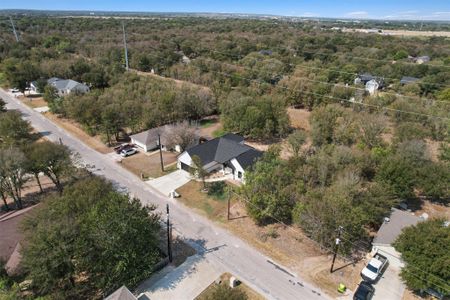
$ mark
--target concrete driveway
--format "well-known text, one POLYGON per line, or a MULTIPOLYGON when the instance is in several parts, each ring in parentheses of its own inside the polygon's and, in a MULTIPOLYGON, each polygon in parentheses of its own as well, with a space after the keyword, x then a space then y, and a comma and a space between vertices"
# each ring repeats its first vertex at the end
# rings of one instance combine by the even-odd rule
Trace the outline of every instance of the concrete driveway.
POLYGON ((189 182, 191 179, 189 173, 183 170, 178 170, 171 173, 161 177, 147 181, 145 182, 154 188, 164 195, 168 196, 170 192, 175 190, 189 182))
POLYGON ((402 299, 405 290, 405 286, 401 280, 400 275, 400 268, 390 265, 386 269, 379 281, 374 285, 375 291, 373 298, 373 300, 394 300, 398 299, 398 300, 402 299))

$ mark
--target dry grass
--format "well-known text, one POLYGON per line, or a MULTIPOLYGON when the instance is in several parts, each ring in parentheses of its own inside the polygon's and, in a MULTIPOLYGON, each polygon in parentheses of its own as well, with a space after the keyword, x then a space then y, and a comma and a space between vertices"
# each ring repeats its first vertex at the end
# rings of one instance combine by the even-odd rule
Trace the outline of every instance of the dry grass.
POLYGON ((177 168, 174 162, 176 162, 177 154, 170 152, 163 152, 163 159, 165 167, 165 172, 162 172, 160 162, 160 158, 159 153, 155 153, 151 155, 147 155, 141 151, 136 154, 122 159, 121 164, 122 166, 137 176, 141 178, 142 174, 145 177, 155 178, 160 177, 173 171, 177 168))
POLYGON ((79 123, 65 118, 61 118, 50 112, 43 113, 43 115, 54 123, 58 126, 64 129, 74 136, 78 139, 82 141, 88 146, 97 151, 104 154, 109 153, 113 151, 113 149, 106 146, 101 140, 100 136, 91 136, 84 131, 79 123))
POLYGON ((47 106, 49 104, 41 97, 26 97, 22 96, 17 99, 20 99, 23 103, 32 108, 35 108, 47 106))
MULTIPOLYGON (((242 291, 247 295, 248 299, 249 300, 261 300, 266 299, 260 295, 249 287, 243 283, 242 283, 236 287, 235 288, 242 291)), ((216 284, 214 281, 210 286, 203 291, 200 295, 195 298, 196 300, 209 299, 206 297, 210 296, 213 291, 216 284)), ((224 285, 229 285, 229 281, 232 275, 228 273, 225 273, 220 276, 221 283, 219 284, 224 285)))
POLYGON ((208 119, 208 121, 207 126, 203 125, 200 127, 199 132, 200 136, 204 137, 211 138, 211 139, 215 137, 215 135, 214 133, 219 131, 222 130, 223 127, 218 117, 214 117, 216 118, 212 118, 208 119))
POLYGON ((314 283, 330 295, 336 297, 340 295, 337 291, 338 284, 342 282, 351 289, 355 288, 361 279, 359 274, 365 261, 361 261, 353 265, 348 262, 337 259, 335 269, 341 269, 330 274, 331 257, 323 252, 317 244, 304 235, 300 229, 295 229, 278 224, 263 226, 256 225, 252 219, 247 216, 245 205, 235 198, 232 199, 231 214, 231 220, 227 222, 227 200, 221 201, 213 199, 201 191, 202 183, 192 181, 184 186, 177 190, 181 196, 180 201, 219 224, 258 249, 265 255, 284 265, 307 280, 314 283))
POLYGON ((311 128, 310 126, 309 119, 311 112, 305 109, 302 109, 288 108, 287 111, 290 119, 291 125, 294 128, 298 129, 302 129, 309 132, 311 128))

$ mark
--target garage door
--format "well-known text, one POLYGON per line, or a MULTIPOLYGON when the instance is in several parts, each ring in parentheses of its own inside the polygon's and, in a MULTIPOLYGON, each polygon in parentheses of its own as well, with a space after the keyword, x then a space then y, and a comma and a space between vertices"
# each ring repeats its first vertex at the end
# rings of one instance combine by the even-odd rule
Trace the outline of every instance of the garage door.
POLYGON ((188 165, 182 162, 181 163, 181 169, 186 170, 184 171, 190 172, 191 167, 188 165))

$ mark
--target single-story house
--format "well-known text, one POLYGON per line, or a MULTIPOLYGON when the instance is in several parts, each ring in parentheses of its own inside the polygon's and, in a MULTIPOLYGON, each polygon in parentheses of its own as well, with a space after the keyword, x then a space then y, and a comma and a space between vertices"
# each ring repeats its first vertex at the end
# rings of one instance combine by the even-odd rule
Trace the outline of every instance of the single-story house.
POLYGON ((137 300, 138 298, 133 295, 126 286, 123 286, 121 287, 104 299, 105 300, 137 300))
POLYGON ((162 135, 160 137, 163 150, 165 150, 164 146, 166 142, 164 132, 164 126, 161 126, 144 131, 130 136, 131 140, 131 143, 142 149, 146 152, 159 148, 159 139, 158 135, 162 135))
POLYGON ((178 157, 177 168, 189 171, 192 167, 192 156, 198 156, 203 164, 203 169, 210 173, 217 171, 222 171, 223 175, 232 174, 232 179, 244 182, 245 176, 245 171, 255 163, 255 161, 261 157, 263 153, 249 146, 244 144, 244 139, 242 136, 234 134, 227 134, 219 138, 216 138, 193 147, 189 148, 178 157))
POLYGON ((39 91, 38 85, 37 81, 32 81, 30 84, 29 88, 31 89, 29 90, 35 93, 38 93, 42 91, 39 91))
POLYGON ((359 84, 363 84, 366 85, 367 83, 368 82, 374 79, 376 79, 376 77, 371 75, 372 74, 366 73, 364 73, 359 75, 355 78, 354 83, 355 85, 359 84))
POLYGON ((401 80, 400 79, 400 84, 403 85, 414 83, 420 80, 419 78, 411 77, 407 76, 403 76, 401 80))
POLYGON ((374 78, 366 83, 365 85, 365 89, 370 95, 374 95, 378 89, 379 90, 382 89, 384 86, 384 82, 382 79, 378 78, 374 78))
POLYGON ((428 62, 432 59, 428 56, 421 56, 417 57, 409 56, 408 57, 411 61, 416 63, 419 64, 423 64, 428 62))
POLYGON ((56 89, 59 96, 62 96, 70 94, 75 92, 76 93, 86 93, 90 90, 88 86, 82 83, 69 79, 62 79, 55 77, 53 77, 47 80, 47 84, 52 86, 56 89))
POLYGON ((410 212, 394 208, 392 208, 390 217, 386 218, 378 231, 376 236, 372 243, 373 252, 378 251, 383 255, 387 257, 390 264, 399 267, 403 267, 403 262, 401 259, 401 254, 395 250, 395 249, 392 245, 400 234, 404 228, 415 225, 423 219, 414 215, 410 212))

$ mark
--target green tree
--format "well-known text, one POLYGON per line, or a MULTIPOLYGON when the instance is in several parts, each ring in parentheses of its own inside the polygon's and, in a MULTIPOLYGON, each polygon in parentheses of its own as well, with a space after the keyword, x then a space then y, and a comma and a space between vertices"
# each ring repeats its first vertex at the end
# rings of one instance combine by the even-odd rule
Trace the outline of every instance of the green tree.
POLYGON ((24 267, 32 281, 32 287, 37 295, 53 295, 57 298, 68 299, 98 299, 122 285, 133 286, 151 274, 153 266, 160 260, 158 245, 160 227, 159 222, 159 215, 153 212, 154 208, 143 207, 138 199, 132 199, 115 191, 111 184, 98 177, 92 177, 81 180, 66 188, 61 196, 52 196, 42 203, 34 215, 25 221, 24 227, 27 242, 22 251, 24 267))
POLYGON ((440 292, 448 296, 450 295, 450 274, 449 269, 450 253, 448 250, 450 243, 450 227, 444 225, 444 219, 432 219, 404 229, 402 233, 397 239, 394 244, 395 249, 401 253, 401 257, 405 262, 405 266, 401 272, 401 276, 409 288, 415 291, 425 290, 431 288, 440 292))
POLYGON ((291 211, 295 203, 296 197, 296 193, 292 191, 290 184, 292 183, 293 175, 285 166, 283 162, 279 157, 279 149, 270 149, 255 165, 253 170, 246 171, 245 185, 242 187, 241 192, 246 201, 247 210, 250 216, 259 224, 263 224, 280 221, 287 222, 291 222, 291 211))
POLYGON ((23 208, 22 199, 22 191, 23 187, 27 180, 25 171, 26 169, 26 157, 20 149, 11 146, 7 148, 0 148, 0 180, 2 184, 2 191, 8 193, 14 201, 16 208, 21 209, 23 208))
POLYGON ((404 59, 408 57, 408 53, 404 50, 400 50, 395 53, 394 58, 395 60, 399 60, 404 59))
POLYGON ((21 113, 17 111, 9 111, 0 114, 0 144, 9 145, 22 145, 32 140, 31 128, 30 124, 26 121, 22 119, 21 113))
POLYGON ((71 157, 71 152, 66 146, 53 143, 48 141, 34 143, 30 148, 28 152, 29 160, 32 162, 27 166, 31 167, 30 171, 38 172, 42 172, 53 182, 60 193, 63 191, 63 186, 61 181, 64 175, 69 175, 73 169, 71 157))
POLYGON ((301 148, 305 142, 307 137, 305 131, 301 130, 296 130, 288 136, 287 140, 289 147, 291 151, 295 157, 298 157, 300 152, 301 148))
POLYGON ((0 100, 0 113, 6 112, 6 103, 1 97, 0 100))
POLYGON ((192 158, 192 162, 190 170, 192 176, 193 176, 197 177, 201 179, 203 183, 203 188, 206 189, 206 184, 205 180, 208 173, 203 167, 203 164, 200 157, 196 155, 195 154, 192 158))

